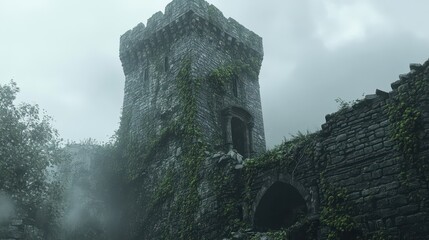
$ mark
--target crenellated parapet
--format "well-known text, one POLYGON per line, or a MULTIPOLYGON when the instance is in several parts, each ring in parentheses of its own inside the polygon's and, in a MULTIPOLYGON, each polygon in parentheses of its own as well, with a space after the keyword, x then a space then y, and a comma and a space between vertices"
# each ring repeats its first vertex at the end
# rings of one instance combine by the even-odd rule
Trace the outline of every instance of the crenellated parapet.
POLYGON ((225 18, 219 9, 203 0, 175 0, 166 6, 165 13, 158 12, 148 19, 146 27, 142 22, 121 36, 120 52, 121 60, 126 60, 127 56, 129 61, 133 61, 133 58, 139 58, 137 53, 141 51, 146 52, 153 52, 168 46, 173 42, 182 36, 194 32, 201 34, 210 33, 217 38, 210 39, 220 47, 253 52, 256 56, 263 57, 262 38, 253 32, 247 29, 232 18, 225 18))

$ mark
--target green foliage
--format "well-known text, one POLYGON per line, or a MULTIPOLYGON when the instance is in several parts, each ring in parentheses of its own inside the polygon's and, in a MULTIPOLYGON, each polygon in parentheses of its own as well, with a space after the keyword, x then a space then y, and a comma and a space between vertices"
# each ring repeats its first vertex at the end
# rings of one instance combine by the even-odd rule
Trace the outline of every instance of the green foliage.
POLYGON ((357 104, 362 100, 358 100, 346 101, 341 98, 336 98, 335 101, 338 105, 339 103, 338 109, 339 111, 343 111, 349 109, 356 104, 357 104))
POLYGON ((327 226, 329 231, 328 234, 328 240, 347 239, 357 239, 358 234, 357 233, 359 228, 358 225, 350 215, 352 208, 348 202, 346 189, 342 188, 337 188, 328 183, 322 173, 321 176, 321 186, 324 198, 324 201, 320 216, 321 224, 327 226))
POLYGON ((4 192, 10 196, 24 213, 30 218, 39 219, 38 223, 44 227, 45 232, 52 231, 60 212, 61 186, 55 179, 55 171, 51 168, 60 162, 68 159, 60 147, 61 142, 56 131, 51 124, 51 117, 41 114, 37 105, 23 104, 17 106, 13 103, 20 88, 12 81, 8 84, 4 85, 0 85, 0 192, 4 192), (36 217, 44 216, 40 219, 36 217))
POLYGON ((366 239, 373 240, 389 240, 393 239, 393 236, 389 236, 386 231, 385 229, 379 229, 379 230, 367 236, 366 239))
POLYGON ((173 172, 170 168, 167 172, 167 174, 163 177, 161 181, 157 187, 155 192, 153 201, 152 205, 159 203, 172 196, 174 192, 173 185, 173 172))
MULTIPOLYGON (((191 59, 185 59, 177 76, 177 87, 182 108, 178 120, 172 123, 161 135, 159 139, 155 140, 149 149, 155 149, 171 136, 176 136, 181 141, 182 149, 182 153, 179 157, 180 163, 184 171, 180 182, 173 182, 174 176, 174 170, 170 168, 162 178, 155 190, 155 194, 152 203, 153 206, 164 202, 173 196, 177 196, 177 201, 172 210, 177 212, 181 217, 178 224, 179 232, 178 239, 198 239, 195 220, 200 201, 198 190, 198 185, 200 180, 198 174, 201 164, 204 159, 207 146, 200 141, 201 137, 201 131, 196 122, 197 112, 197 105, 195 96, 200 86, 199 80, 194 78, 191 73, 191 59), (176 188, 185 190, 179 193, 176 188)), ((172 233, 169 232, 169 223, 164 222, 161 227, 163 236, 167 239, 172 233)))
MULTIPOLYGON (((274 168, 287 170, 293 177, 297 168, 306 160, 313 158, 313 149, 314 145, 317 141, 318 133, 311 133, 307 132, 305 133, 299 132, 295 135, 292 135, 292 139, 284 142, 273 149, 268 151, 264 154, 256 158, 246 160, 244 166, 244 202, 246 202, 247 209, 243 209, 249 214, 251 211, 250 207, 253 201, 251 194, 251 187, 258 174, 269 168, 274 168)), ((287 239, 293 231, 293 233, 308 230, 307 237, 306 239, 312 239, 315 233, 314 229, 312 229, 312 225, 305 219, 303 219, 296 224, 286 229, 262 234, 268 236, 274 239, 287 239)), ((263 235, 256 235, 251 239, 258 239, 263 235)))
MULTIPOLYGON (((300 164, 304 157, 311 157, 312 154, 310 146, 314 143, 317 137, 317 133, 312 134, 308 132, 305 134, 299 131, 296 136, 292 136, 292 139, 284 142, 273 149, 268 151, 264 154, 256 158, 247 159, 244 164, 244 170, 245 190, 244 199, 248 208, 251 206, 252 198, 250 194, 251 190, 250 190, 254 180, 259 172, 261 172, 268 168, 273 167, 280 169, 287 169, 291 174, 293 176, 295 170, 300 164)), ((245 209, 246 212, 250 213, 252 209, 245 209)))
POLYGON ((236 77, 236 73, 234 72, 234 68, 230 65, 213 70, 211 73, 208 77, 208 80, 212 87, 216 91, 221 94, 225 93, 226 89, 226 84, 231 81, 232 81, 233 77, 236 77))
POLYGON ((199 79, 195 79, 191 73, 191 59, 185 59, 177 77, 179 96, 183 106, 179 122, 182 123, 180 127, 181 131, 180 135, 182 142, 183 153, 181 156, 184 171, 183 182, 183 189, 186 189, 185 193, 179 196, 178 210, 183 219, 179 234, 180 234, 180 239, 199 239, 196 235, 196 228, 195 217, 199 206, 200 200, 198 192, 199 177, 198 173, 202 162, 204 159, 204 153, 207 148, 207 146, 200 141, 201 135, 201 131, 196 122, 197 112, 197 106, 196 95, 200 86, 199 79))
POLYGON ((245 74, 249 75, 252 79, 257 79, 260 68, 260 64, 258 60, 254 58, 250 58, 246 61, 241 61, 237 60, 229 64, 224 65, 214 70, 209 74, 208 79, 209 83, 212 87, 217 93, 221 94, 225 93, 226 89, 226 84, 231 83, 233 79, 238 77, 241 75, 245 74))
POLYGON ((305 155, 309 156, 313 155, 312 154, 310 147, 315 141, 317 137, 317 133, 311 133, 307 132, 305 133, 299 132, 295 135, 292 135, 292 139, 285 141, 271 150, 268 151, 264 154, 256 158, 249 159, 245 162, 245 166, 247 170, 256 169, 262 169, 266 167, 274 165, 282 167, 286 167, 293 170, 300 162, 305 155))
POLYGON ((405 102, 402 102, 398 104, 393 104, 389 105, 389 118, 393 125, 391 137, 393 140, 397 142, 399 147, 403 152, 406 157, 410 159, 413 155, 418 149, 418 135, 416 134, 420 126, 420 121, 421 113, 415 107, 407 105, 405 102))
POLYGON ((286 230, 280 230, 276 231, 272 231, 265 233, 258 233, 251 237, 250 240, 258 240, 263 239, 261 238, 265 236, 270 238, 268 239, 277 240, 285 240, 289 239, 289 232, 286 230))
POLYGON ((240 220, 242 212, 239 210, 241 206, 237 205, 238 202, 241 202, 241 194, 239 194, 238 188, 241 186, 237 184, 240 180, 236 179, 237 175, 232 171, 234 171, 231 165, 223 166, 225 165, 217 165, 210 177, 210 182, 214 191, 219 209, 217 213, 217 218, 219 219, 220 229, 222 229, 221 236, 226 237, 230 235, 234 231, 238 229, 243 229, 247 227, 244 222, 240 220))
POLYGON ((317 221, 311 221, 307 218, 303 218, 298 220, 295 224, 287 228, 278 230, 261 233, 257 233, 250 237, 250 240, 257 240, 264 239, 261 237, 269 237, 269 239, 276 240, 301 239, 299 240, 313 240, 317 239, 318 225, 317 221))
POLYGON ((413 81, 408 81, 406 87, 399 88, 395 97, 391 99, 388 105, 388 109, 389 120, 391 124, 391 139, 396 142, 399 149, 403 154, 405 161, 402 163, 403 171, 406 171, 406 169, 413 168, 418 170, 428 183, 429 181, 429 165, 428 161, 424 160, 419 161, 416 154, 419 149, 420 141, 419 134, 423 129, 421 109, 419 107, 421 103, 419 97, 427 94, 429 87, 428 82, 424 80, 422 76, 420 75, 414 77, 413 81))

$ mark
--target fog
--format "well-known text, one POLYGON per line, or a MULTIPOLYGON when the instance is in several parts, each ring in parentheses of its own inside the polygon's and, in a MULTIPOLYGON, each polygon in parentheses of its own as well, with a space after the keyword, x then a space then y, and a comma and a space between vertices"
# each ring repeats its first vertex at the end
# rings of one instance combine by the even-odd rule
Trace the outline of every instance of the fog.
MULTIPOLYGON (((253 1, 238 0, 234 1, 210 0, 228 17, 232 17, 245 26, 263 37, 265 54, 260 76, 261 90, 267 145, 271 147, 281 142, 283 138, 300 131, 316 131, 324 121, 324 116, 337 110, 336 97, 349 101, 375 92, 377 88, 386 91, 390 91, 390 83, 397 80, 399 74, 408 72, 409 63, 423 63, 429 56, 429 30, 424 24, 427 20, 425 9, 429 9, 429 2, 422 0, 409 1, 365 0, 340 1, 314 0, 293 1, 289 0, 253 1)), ((0 1, 1 65, 0 82, 6 82, 13 78, 23 90, 19 100, 38 104, 54 117, 56 127, 63 138, 76 141, 87 138, 93 138, 106 142, 118 127, 123 95, 124 77, 118 55, 119 36, 141 22, 145 23, 154 12, 163 11, 169 0, 85 1, 66 1, 29 0, 25 1, 0 1)))
POLYGON ((85 141, 87 142, 75 143, 66 146, 66 151, 70 154, 71 162, 59 167, 60 174, 64 187, 63 213, 61 215, 60 220, 62 235, 62 239, 119 239, 124 233, 119 229, 126 229, 123 225, 127 223, 123 219, 123 202, 119 193, 121 188, 120 183, 106 166, 109 160, 105 155, 107 150, 98 143, 85 141))
POLYGON ((11 219, 15 214, 15 209, 14 204, 10 197, 5 193, 1 191, 0 192, 0 225, 11 219))
MULTIPOLYGON (((300 1, 284 0, 256 1, 239 0, 233 1, 207 0, 222 11, 226 17, 232 17, 264 39, 264 59, 259 77, 267 147, 271 148, 298 132, 317 131, 324 122, 325 115, 336 111, 338 107, 335 98, 350 101, 375 93, 376 88, 390 92, 390 84, 398 79, 398 74, 409 72, 408 63, 422 63, 429 58, 429 29, 426 25, 429 2, 424 0, 406 1, 370 0, 304 0, 300 1)), ((6 84, 13 78, 21 89, 18 100, 38 105, 54 118, 53 124, 64 141, 78 142, 92 137, 98 143, 108 142, 119 126, 123 96, 124 76, 119 58, 119 37, 140 22, 144 22, 157 11, 163 11, 169 0, 77 1, 24 0, 24 1, 0 1, 0 66, 0 84, 6 84)), ((61 211, 58 222, 63 239, 91 239, 120 238, 127 227, 122 220, 127 218, 121 197, 121 180, 106 170, 103 160, 106 155, 98 144, 68 144, 66 148, 70 153, 72 162, 57 166, 64 190, 61 201, 61 211)), ((15 205, 8 194, 0 192, 0 225, 15 216, 15 205)))

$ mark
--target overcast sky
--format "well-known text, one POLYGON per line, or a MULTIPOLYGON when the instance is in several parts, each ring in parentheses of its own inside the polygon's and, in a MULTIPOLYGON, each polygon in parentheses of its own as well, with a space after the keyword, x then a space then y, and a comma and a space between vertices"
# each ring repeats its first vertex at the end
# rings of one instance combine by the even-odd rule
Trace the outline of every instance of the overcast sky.
MULTIPOLYGON (((409 71, 409 63, 422 63, 429 58, 429 0, 268 0, 264 1, 248 0, 208 0, 223 12, 225 16, 233 18, 263 38, 265 55, 260 76, 260 83, 267 144, 270 148, 298 131, 316 131, 324 121, 324 116, 337 110, 336 97, 348 101, 361 98, 366 94, 373 94, 376 88, 390 92, 390 83, 398 79, 398 75, 409 71)), ((78 141, 89 137, 102 141, 107 140, 118 127, 123 97, 124 76, 119 58, 119 36, 141 22, 145 23, 154 12, 163 11, 168 0, 0 0, 0 84, 6 84, 13 78, 21 89, 18 100, 37 104, 55 119, 54 124, 63 138, 78 141)))

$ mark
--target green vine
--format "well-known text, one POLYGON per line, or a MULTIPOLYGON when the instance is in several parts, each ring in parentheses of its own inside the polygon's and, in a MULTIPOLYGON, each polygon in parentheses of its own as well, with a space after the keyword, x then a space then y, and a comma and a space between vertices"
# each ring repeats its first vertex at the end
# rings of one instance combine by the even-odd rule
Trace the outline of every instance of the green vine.
MULTIPOLYGON (((163 219, 156 227, 158 229, 159 237, 163 239, 169 239, 173 236, 177 239, 199 239, 196 218, 200 202, 198 187, 200 182, 199 171, 207 149, 207 145, 201 142, 202 133, 196 121, 197 115, 197 106, 196 95, 199 90, 200 85, 199 80, 192 77, 191 70, 191 60, 186 58, 183 62, 176 78, 177 82, 177 88, 181 107, 178 119, 174 121, 143 149, 137 147, 142 145, 129 139, 128 149, 132 149, 133 155, 129 159, 139 159, 140 165, 147 164, 149 160, 155 156, 159 150, 167 141, 173 137, 177 138, 180 142, 182 152, 178 157, 179 168, 182 169, 180 178, 177 171, 174 167, 170 167, 157 183, 150 205, 150 214, 161 211, 162 203, 168 203, 169 211, 177 213, 180 219, 174 218, 163 219), (177 226, 178 232, 172 232, 172 223, 177 226)), ((130 167, 135 174, 129 174, 135 179, 142 172, 140 168, 130 167)), ((146 227, 150 228, 150 222, 146 222, 146 227)))
POLYGON ((154 206, 158 204, 163 202, 174 194, 174 180, 173 176, 174 177, 172 169, 169 169, 157 187, 155 191, 153 200, 151 205, 154 206))
POLYGON ((312 157, 313 152, 311 151, 311 147, 316 141, 317 137, 317 133, 305 133, 298 132, 298 134, 288 141, 285 141, 273 149, 258 157, 246 160, 244 167, 244 181, 245 183, 244 200, 247 204, 247 209, 243 209, 248 213, 252 212, 250 208, 253 199, 251 195, 251 187, 258 174, 269 168, 288 169, 292 176, 295 170, 299 165, 304 157, 312 157))
POLYGON ((391 138, 398 144, 399 148, 403 153, 407 160, 413 160, 414 155, 418 149, 418 145, 419 141, 417 133, 419 128, 421 115, 420 111, 415 108, 414 104, 408 105, 403 93, 399 95, 399 101, 393 101, 389 106, 389 119, 392 123, 392 127, 391 138))
POLYGON ((197 105, 196 94, 200 86, 199 80, 192 77, 191 70, 191 59, 185 59, 177 77, 178 90, 181 102, 183 103, 182 113, 179 121, 181 124, 181 135, 179 136, 182 142, 183 152, 181 159, 183 163, 184 174, 183 179, 183 189, 186 189, 184 193, 179 196, 178 203, 178 211, 182 218, 181 226, 179 234, 179 239, 198 239, 195 218, 199 207, 200 199, 198 192, 199 176, 199 171, 207 149, 207 145, 201 142, 201 131, 196 122, 197 112, 197 105))
POLYGON ((366 238, 366 239, 373 240, 389 240, 393 239, 393 236, 389 236, 386 230, 386 229, 382 228, 384 229, 380 229, 371 234, 369 234, 366 238))
POLYGON ((224 65, 214 70, 209 74, 208 79, 209 83, 215 91, 221 94, 225 93, 226 89, 226 84, 230 83, 234 78, 236 78, 242 74, 247 74, 253 79, 257 79, 260 68, 260 62, 255 58, 250 58, 247 62, 237 60, 229 64, 224 65))
MULTIPOLYGON (((306 160, 313 157, 313 148, 318 136, 318 133, 304 133, 298 132, 298 134, 288 141, 285 141, 271 150, 256 158, 246 160, 244 167, 244 188, 243 199, 247 208, 243 210, 249 214, 251 213, 251 206, 253 199, 251 189, 258 174, 270 168, 283 169, 287 170, 293 176, 297 167, 306 160)), ((303 218, 293 225, 286 229, 257 234, 250 239, 260 239, 261 236, 267 236, 273 239, 288 239, 292 236, 305 232, 305 238, 301 236, 295 239, 314 239, 317 232, 313 222, 310 222, 307 218, 303 218)))
POLYGON ((285 229, 275 230, 277 231, 271 231, 263 233, 257 233, 250 237, 250 240, 256 240, 265 239, 262 237, 269 237, 269 239, 276 240, 301 239, 299 240, 312 240, 317 239, 318 223, 311 221, 307 218, 302 218, 297 222, 293 225, 285 229))
POLYGON ((321 211, 320 220, 321 224, 328 227, 328 234, 327 236, 328 240, 351 239, 358 239, 359 226, 351 216, 350 213, 352 209, 348 202, 348 196, 346 190, 343 188, 337 188, 328 183, 325 179, 322 172, 321 177, 321 186, 324 197, 324 204, 321 211))
POLYGON ((236 204, 241 201, 239 191, 239 186, 237 185, 240 181, 237 176, 233 171, 233 167, 230 165, 224 166, 218 165, 212 173, 210 180, 216 196, 217 198, 216 200, 220 207, 218 213, 218 218, 221 225, 220 229, 222 229, 221 236, 228 237, 230 233, 238 229, 241 229, 246 227, 245 223, 241 219, 239 208, 242 207, 236 204))
POLYGON ((408 183, 408 178, 407 169, 413 168, 419 171, 422 175, 425 181, 429 183, 429 163, 425 160, 421 160, 417 159, 417 154, 419 150, 420 140, 419 135, 423 128, 421 110, 419 107, 421 104, 419 97, 426 95, 429 90, 429 83, 423 79, 423 73, 419 73, 413 76, 413 79, 397 89, 397 95, 388 103, 388 110, 389 120, 391 124, 391 139, 395 142, 402 153, 405 161, 401 162, 404 171, 401 174, 404 183, 408 183))
POLYGON ((299 133, 291 138, 293 139, 284 142, 273 149, 268 151, 264 154, 256 158, 248 159, 245 164, 246 170, 262 170, 268 168, 272 166, 278 166, 282 168, 289 169, 293 170, 304 156, 311 157, 312 155, 311 147, 314 143, 318 133, 308 133, 297 132, 299 133))

